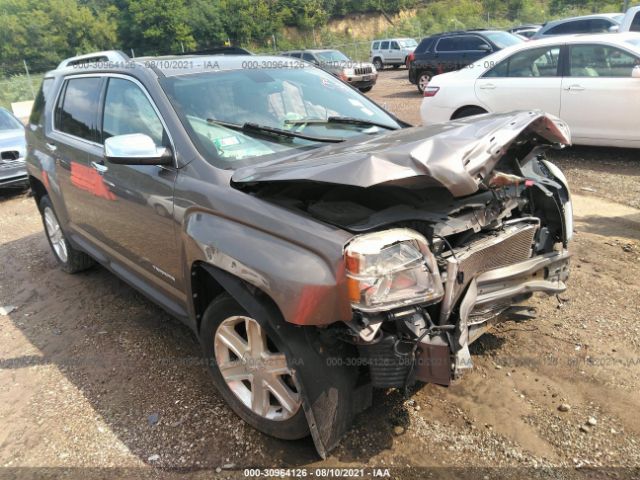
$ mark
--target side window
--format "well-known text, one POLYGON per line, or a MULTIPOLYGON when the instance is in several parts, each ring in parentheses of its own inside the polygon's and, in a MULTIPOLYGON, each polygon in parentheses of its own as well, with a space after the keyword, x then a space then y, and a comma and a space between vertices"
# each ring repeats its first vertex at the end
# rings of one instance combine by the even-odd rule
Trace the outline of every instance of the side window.
POLYGON ((640 11, 635 14, 630 26, 630 31, 635 32, 640 32, 640 11))
POLYGON ((578 45, 570 47, 570 76, 575 77, 630 77, 633 68, 640 63, 640 59, 631 54, 617 48, 606 46, 593 44, 591 45, 578 45))
POLYGON ((157 145, 168 146, 167 142, 163 141, 165 136, 162 124, 148 98, 138 85, 128 80, 117 78, 110 78, 105 99, 103 118, 103 141, 111 136, 138 133, 145 134, 152 138, 157 145))
POLYGON ((458 50, 457 45, 457 37, 444 37, 439 40, 435 49, 439 52, 450 52, 458 50))
POLYGON ((470 51, 482 51, 484 46, 485 51, 490 51, 491 49, 488 43, 481 38, 472 34, 467 36, 461 36, 458 38, 457 47, 459 50, 470 51))
POLYGON ((300 59, 302 56, 301 52, 294 52, 290 54, 290 56, 296 58, 300 59))
POLYGON ((308 53, 303 53, 302 55, 302 59, 309 62, 316 64, 318 63, 314 56, 312 54, 308 53))
POLYGON ((56 110, 56 114, 55 127, 60 131, 86 140, 97 141, 97 115, 102 78, 98 77, 84 77, 80 78, 72 78, 67 80, 64 96, 59 103, 56 110))
POLYGON ((565 22, 550 29, 546 34, 551 35, 564 34, 581 33, 585 33, 589 31, 589 20, 577 20, 575 21, 565 22))
POLYGON ((372 50, 378 50, 379 48, 379 46, 380 42, 374 42, 372 46, 372 50))
POLYGON ((391 47, 390 48, 394 50, 398 50, 400 49, 399 45, 396 41, 392 41, 391 43, 391 47))
POLYGON ((484 74, 484 77, 551 77, 557 76, 558 65, 560 52, 560 46, 546 47, 527 50, 516 53, 501 62, 493 68, 484 74))
POLYGON ((422 40, 416 48, 414 52, 415 53, 423 53, 429 50, 431 47, 433 43, 433 39, 431 38, 426 38, 422 40))
POLYGON ((43 126, 45 108, 47 103, 50 99, 51 89, 54 80, 51 78, 45 78, 35 99, 29 119, 29 123, 33 125, 43 126))
POLYGON ((387 41, 382 41, 381 44, 380 49, 383 50, 388 50, 389 48, 389 42, 387 41))
POLYGON ((589 23, 589 28, 588 33, 604 33, 609 31, 609 29, 613 24, 609 21, 605 19, 592 19, 589 23))

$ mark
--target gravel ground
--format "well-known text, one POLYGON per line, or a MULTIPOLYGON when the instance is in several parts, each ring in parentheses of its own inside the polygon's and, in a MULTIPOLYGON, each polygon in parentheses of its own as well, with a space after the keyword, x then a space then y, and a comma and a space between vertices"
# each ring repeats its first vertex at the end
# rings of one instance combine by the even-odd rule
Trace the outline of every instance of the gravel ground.
MULTIPOLYGON (((58 270, 45 239, 34 201, 25 194, 3 193, 0 197, 0 305, 17 307, 0 318, 0 478, 156 478, 181 477, 186 472, 195 477, 240 476, 244 467, 332 468, 345 467, 388 468, 395 478, 487 478, 506 477, 599 478, 605 474, 627 479, 640 474, 640 421, 638 417, 640 372, 640 161, 631 150, 571 148, 551 155, 566 172, 573 187, 576 221, 570 289, 559 298, 535 297, 529 304, 537 310, 536 320, 503 323, 472 346, 474 368, 448 388, 424 384, 405 397, 395 390, 375 392, 374 406, 360 416, 339 447, 324 461, 319 460, 309 439, 290 443, 266 437, 239 421, 215 391, 199 358, 199 349, 191 332, 101 267, 71 277, 58 270)), ((420 96, 401 70, 383 73, 371 96, 405 120, 417 124, 420 96)))

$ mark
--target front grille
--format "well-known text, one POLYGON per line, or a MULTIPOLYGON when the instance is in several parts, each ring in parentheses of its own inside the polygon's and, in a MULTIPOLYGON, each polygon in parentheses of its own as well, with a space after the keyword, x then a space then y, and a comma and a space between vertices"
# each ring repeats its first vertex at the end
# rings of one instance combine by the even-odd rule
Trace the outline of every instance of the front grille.
POLYGON ((12 150, 10 151, 4 151, 0 152, 0 159, 5 160, 10 160, 8 161, 17 160, 20 156, 19 151, 12 150))
POLYGON ((531 258, 533 241, 537 228, 536 224, 522 224, 510 226, 496 234, 482 237, 473 241, 456 251, 456 256, 459 261, 459 272, 463 272, 465 284, 478 274, 524 261, 531 258))
POLYGON ((355 73, 356 75, 360 75, 371 74, 372 72, 372 68, 370 67, 356 67, 355 69, 355 73))

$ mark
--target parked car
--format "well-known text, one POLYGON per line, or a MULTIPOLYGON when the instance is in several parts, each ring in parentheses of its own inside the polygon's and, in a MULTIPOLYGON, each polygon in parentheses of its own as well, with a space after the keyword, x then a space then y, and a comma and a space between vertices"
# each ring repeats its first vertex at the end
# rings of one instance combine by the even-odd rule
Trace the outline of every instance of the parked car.
POLYGON ((542 25, 536 24, 529 24, 527 25, 521 25, 507 30, 508 32, 522 36, 529 39, 539 31, 542 25))
POLYGON ((393 38, 387 39, 376 40, 371 43, 370 54, 370 60, 378 71, 389 65, 398 68, 402 65, 408 66, 408 57, 415 49, 418 44, 414 38, 393 38))
POLYGON ((421 109, 422 122, 426 126, 471 115, 489 112, 507 112, 516 109, 539 109, 561 117, 570 127, 575 144, 629 147, 640 147, 640 132, 637 125, 637 117, 640 107, 640 34, 580 35, 546 39, 515 46, 487 57, 463 70, 434 77, 426 90, 421 109))
POLYGON ((420 93, 422 93, 432 77, 442 73, 458 70, 492 53, 506 47, 524 42, 523 39, 507 32, 490 30, 469 30, 435 35, 423 39, 409 58, 409 81, 416 85, 420 93))
POLYGON ((252 56, 191 57, 138 62, 126 67, 58 70, 45 74, 46 92, 39 94, 27 132, 29 180, 54 255, 63 270, 73 274, 99 262, 189 326, 199 340, 216 387, 237 414, 260 431, 279 438, 296 439, 311 434, 322 457, 336 445, 356 414, 372 402, 372 388, 405 387, 419 380, 446 383, 472 365, 468 347, 516 304, 536 292, 555 294, 565 289, 569 258, 567 246, 573 232, 569 189, 563 174, 542 154, 547 146, 571 142, 565 124, 541 112, 520 112, 462 120, 452 125, 412 128, 324 70, 280 57, 252 56))
POLYGON ((303 60, 319 67, 353 86, 363 92, 367 92, 371 90, 377 81, 378 74, 376 68, 370 63, 353 61, 341 52, 337 50, 324 49, 326 50, 295 50, 281 53, 282 55, 303 60))
POLYGON ((629 8, 625 14, 622 20, 618 32, 640 32, 640 5, 633 7, 629 8))
POLYGON ((0 107, 0 188, 12 186, 28 186, 25 159, 25 132, 24 125, 11 113, 7 110, 0 107))
POLYGON ((543 25, 531 38, 535 40, 552 36, 575 34, 583 34, 608 33, 617 31, 624 16, 622 13, 612 13, 608 14, 598 14, 574 17, 548 22, 543 25))

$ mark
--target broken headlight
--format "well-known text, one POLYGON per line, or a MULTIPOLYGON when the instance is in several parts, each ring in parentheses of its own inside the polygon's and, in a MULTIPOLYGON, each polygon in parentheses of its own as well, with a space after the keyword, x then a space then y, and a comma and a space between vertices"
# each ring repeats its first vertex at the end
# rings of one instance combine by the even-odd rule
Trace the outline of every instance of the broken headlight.
POLYGON ((432 303, 441 299, 443 295, 442 283, 436 261, 425 238, 414 230, 398 228, 358 236, 351 240, 345 249, 348 294, 353 308, 363 311, 382 311, 418 303, 432 303))

